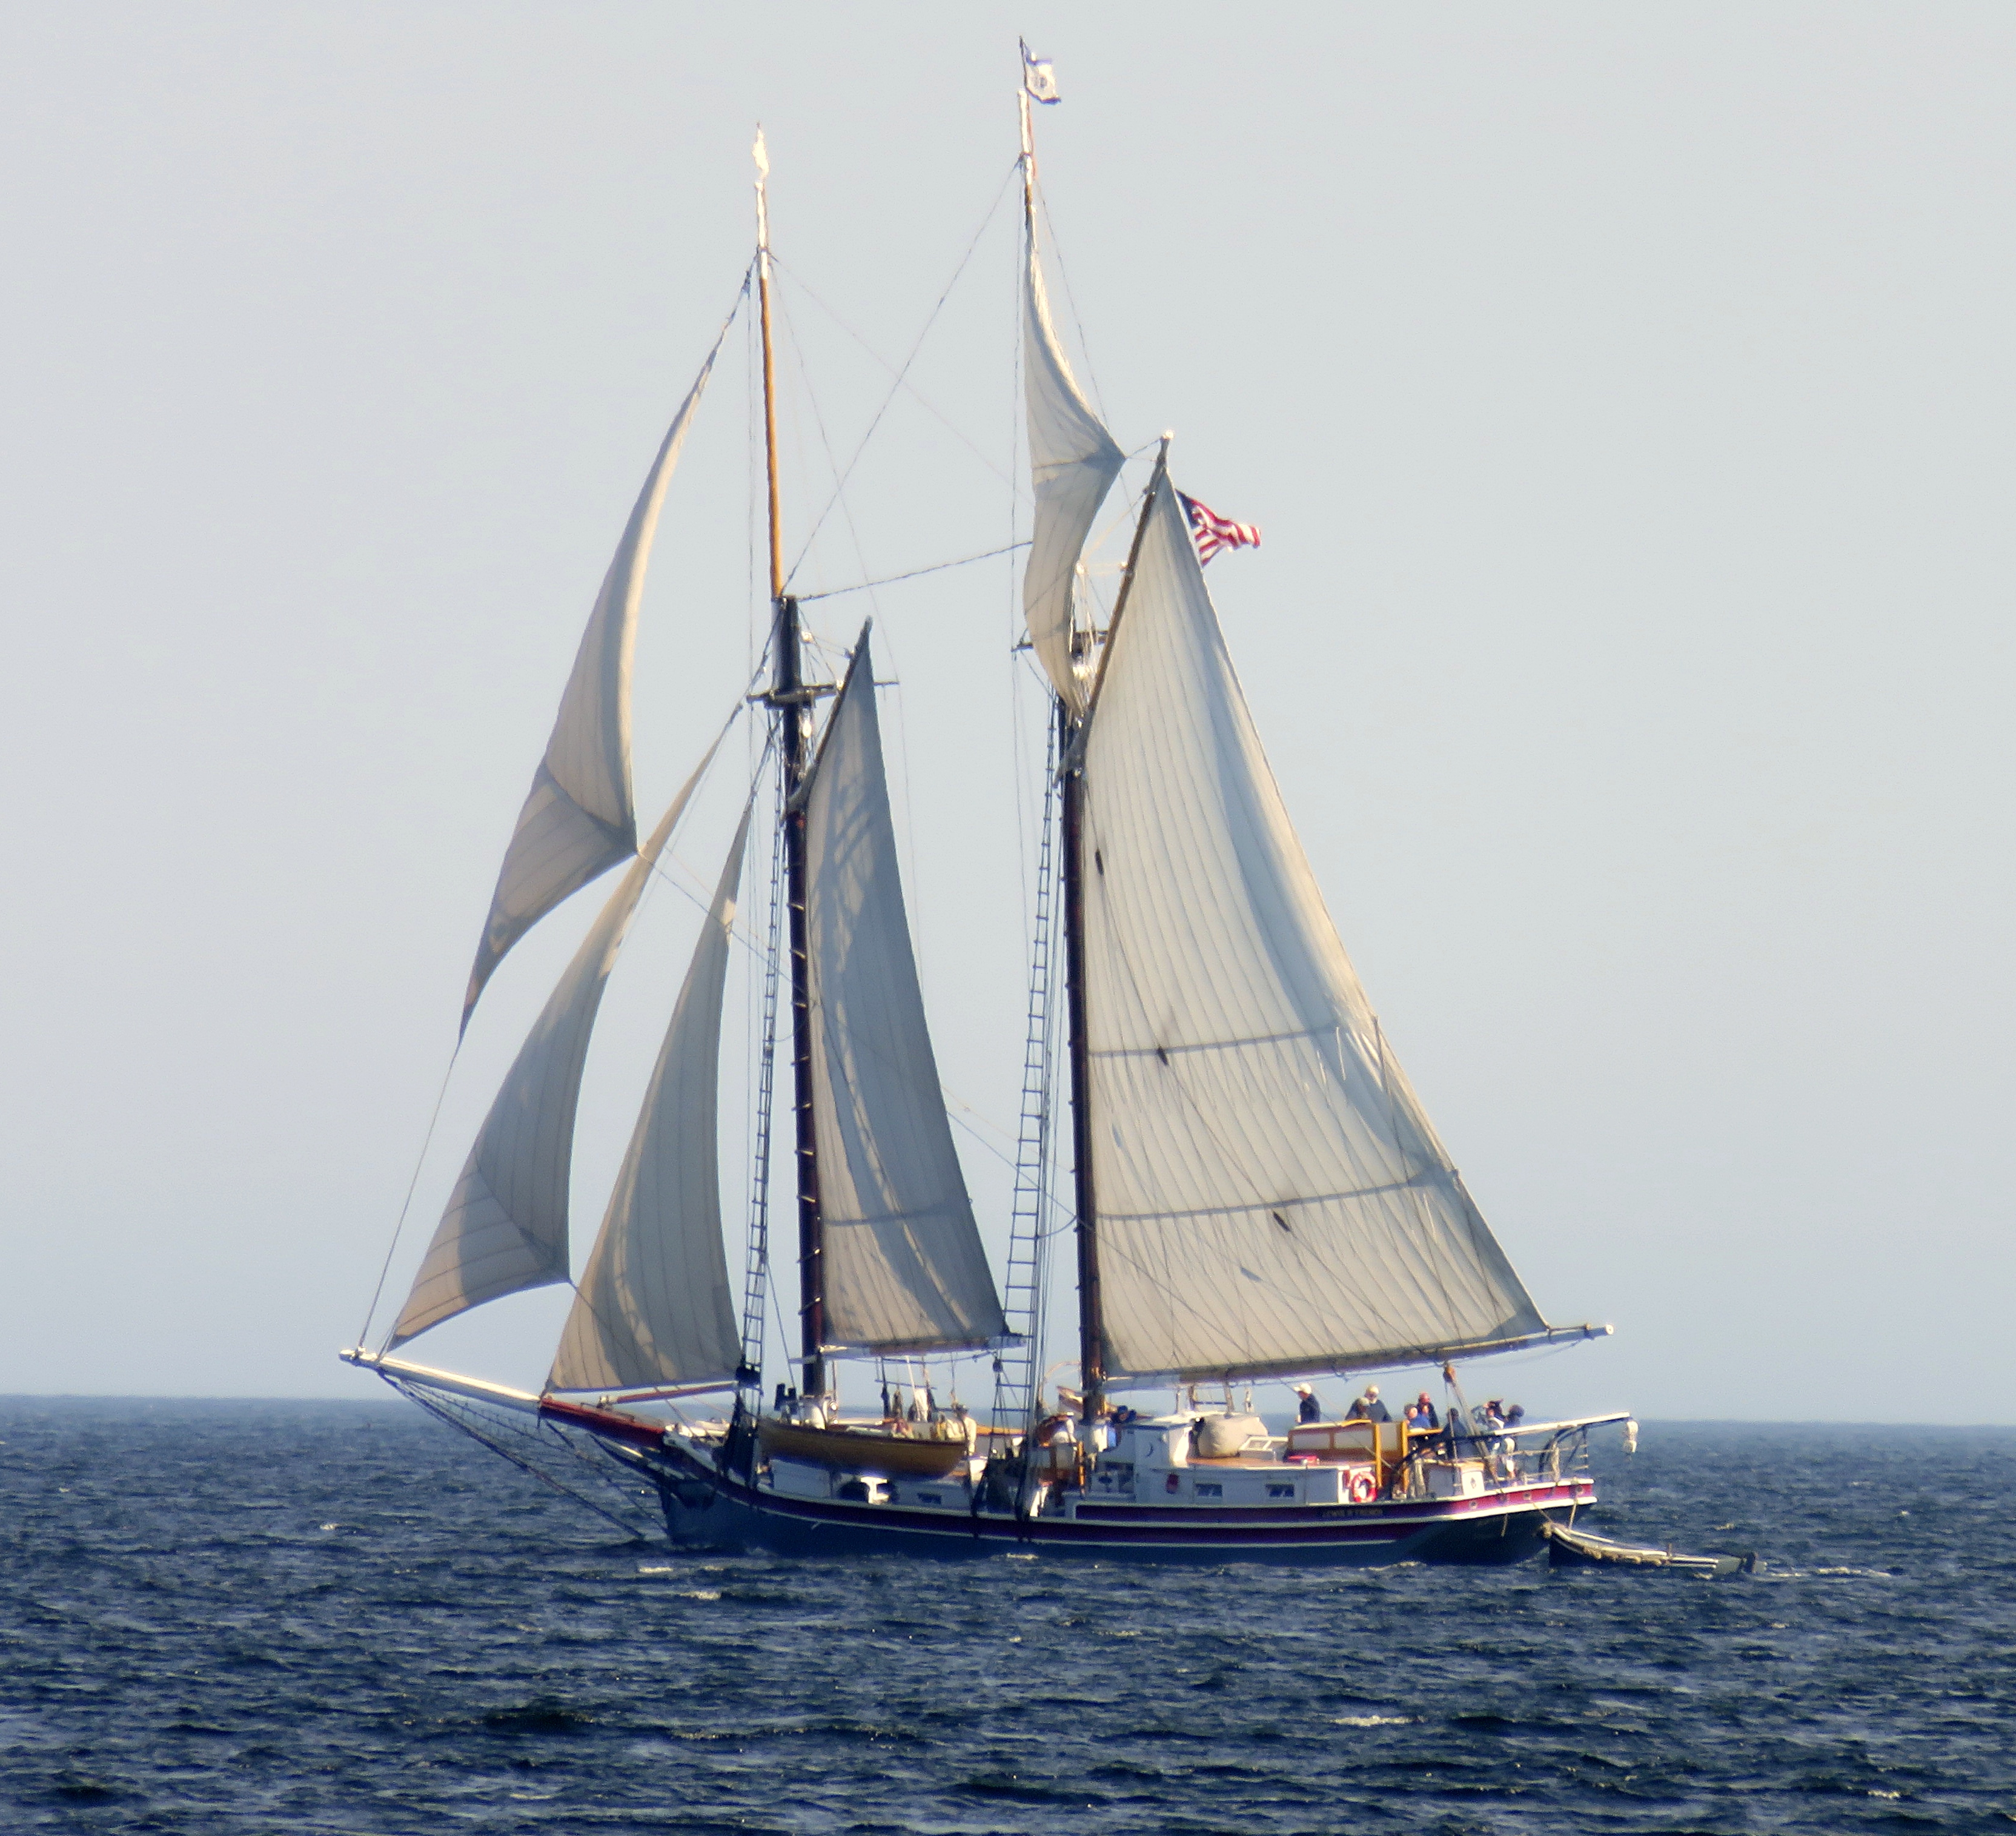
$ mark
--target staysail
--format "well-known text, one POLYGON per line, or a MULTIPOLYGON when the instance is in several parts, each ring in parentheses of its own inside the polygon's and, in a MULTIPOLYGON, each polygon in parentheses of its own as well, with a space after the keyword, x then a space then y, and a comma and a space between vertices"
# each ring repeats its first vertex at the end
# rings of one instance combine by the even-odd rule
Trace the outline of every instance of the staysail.
POLYGON ((466 994, 462 1022, 464 1031, 481 992, 506 953, 542 917, 575 891, 636 851, 637 829, 631 782, 630 682, 638 608, 664 493, 720 347, 718 340, 665 435, 612 560, 582 639, 548 745, 507 848, 466 994))
POLYGON ((581 1277, 546 1385, 549 1390, 611 1390, 733 1383, 741 1356, 723 1244, 718 1154, 718 1096, 723 991, 751 813, 746 806, 681 991, 598 1237, 581 1277))
POLYGON ((1407 1361, 1503 1345, 1548 1330, 1464 1188, 1391 1053, 1330 919, 1262 750, 1173 489, 1163 484, 1148 512, 1123 613, 1108 646, 1084 744, 1082 873, 1093 1185, 1108 1370, 1114 1377, 1245 1376, 1407 1361))
POLYGON ((514 1061, 482 1125, 387 1345, 391 1350, 445 1319, 501 1295, 569 1280, 568 1201, 574 1120, 586 1055, 603 990, 652 868, 718 747, 717 738, 612 895, 560 978, 514 1061))
POLYGON ((826 1338, 835 1348, 861 1350, 945 1349, 981 1345, 1004 1332, 1004 1320, 950 1135, 911 945, 884 767, 868 632, 864 628, 808 781, 805 805, 814 1114, 819 1171, 826 1338))
POLYGON ((1034 491, 1032 538, 1024 579, 1025 618, 1032 646, 1057 692, 1075 715, 1084 709, 1086 690, 1074 665, 1072 638, 1073 589, 1078 562, 1097 509, 1125 462, 1125 455, 1084 399, 1054 332, 1031 214, 1027 237, 1024 341, 1026 410, 1034 491))

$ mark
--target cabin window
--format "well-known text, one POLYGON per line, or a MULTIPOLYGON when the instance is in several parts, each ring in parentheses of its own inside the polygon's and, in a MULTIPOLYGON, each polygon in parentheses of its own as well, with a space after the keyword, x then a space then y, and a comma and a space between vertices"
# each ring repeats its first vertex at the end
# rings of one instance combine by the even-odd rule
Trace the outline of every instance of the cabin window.
POLYGON ((1213 1482, 1198 1482, 1195 1487, 1195 1496, 1199 1498, 1219 1498, 1222 1496, 1222 1487, 1221 1483, 1213 1482))
POLYGON ((1294 1485, 1289 1484, 1269 1483, 1266 1489, 1266 1495, 1269 1499, 1293 1500, 1296 1495, 1294 1485))
POLYGON ((917 1502, 922 1505, 936 1506, 941 1502, 940 1495, 934 1492, 920 1492, 917 1495, 917 1502))

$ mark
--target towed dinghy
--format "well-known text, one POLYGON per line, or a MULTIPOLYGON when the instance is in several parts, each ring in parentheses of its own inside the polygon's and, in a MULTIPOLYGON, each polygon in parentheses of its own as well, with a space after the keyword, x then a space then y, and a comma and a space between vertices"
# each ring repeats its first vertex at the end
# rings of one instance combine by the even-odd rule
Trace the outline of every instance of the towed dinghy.
POLYGON ((1667 1547, 1628 1544, 1557 1523, 1550 1523, 1546 1532, 1550 1564, 1559 1567, 1600 1566, 1648 1571, 1665 1570, 1711 1578, 1756 1573, 1759 1563, 1755 1553, 1688 1555, 1667 1547))

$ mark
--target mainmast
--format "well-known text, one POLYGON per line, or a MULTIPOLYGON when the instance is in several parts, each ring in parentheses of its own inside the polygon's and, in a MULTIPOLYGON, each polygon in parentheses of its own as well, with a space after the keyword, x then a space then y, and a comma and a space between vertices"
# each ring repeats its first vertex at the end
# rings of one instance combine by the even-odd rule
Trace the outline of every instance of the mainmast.
MULTIPOLYGON (((1077 1286, 1078 1293, 1082 1413, 1085 1420, 1095 1420, 1103 1408, 1105 1369, 1095 1200, 1091 1167, 1090 1084, 1084 974, 1082 837, 1083 790, 1082 772, 1076 765, 1082 719, 1074 718, 1069 705, 1060 694, 1054 700, 1060 759, 1064 761, 1060 800, 1066 992, 1074 1171, 1077 1286)), ((1022 182, 1027 255, 1032 272, 1037 259, 1033 133, 1028 76, 1029 56, 1026 44, 1021 47, 1024 77, 1018 87, 1022 182)))
POLYGON ((779 722, 783 794, 783 832, 790 967, 795 1162, 797 1179, 802 1395, 815 1397, 826 1392, 823 1234, 813 1111, 812 1049, 806 903, 805 817, 799 795, 806 765, 808 696, 803 686, 798 603, 786 592, 783 560, 766 186, 769 164, 760 128, 755 143, 758 301, 761 345, 774 675, 767 700, 779 722))
POLYGON ((1090 1077, 1085 999, 1082 866, 1083 772, 1077 758, 1082 719, 1075 720, 1060 696, 1056 702, 1060 757, 1067 761, 1061 787, 1061 826, 1068 1047, 1070 1069, 1082 1416, 1089 1422, 1102 1409, 1105 1379, 1105 1355, 1097 1249, 1096 1206, 1091 1163, 1090 1077))

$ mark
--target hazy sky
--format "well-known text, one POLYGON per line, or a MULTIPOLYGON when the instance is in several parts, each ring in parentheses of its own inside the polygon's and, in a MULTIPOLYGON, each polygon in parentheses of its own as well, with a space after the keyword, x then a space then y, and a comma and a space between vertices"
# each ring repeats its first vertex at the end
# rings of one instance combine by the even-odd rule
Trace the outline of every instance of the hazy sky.
MULTIPOLYGON (((8 253, 0 530, 7 796, 1 1391, 369 1395, 333 1354, 357 1333, 436 1098, 493 877, 594 592, 657 440, 731 304, 748 256, 751 128, 767 124, 786 315, 787 509, 794 556, 970 244, 965 272, 798 578, 812 592, 999 545, 1013 526, 1015 38, 1053 57, 1066 100, 1039 124, 1070 337, 1124 446, 1173 428, 1185 487, 1265 535, 1209 576, 1278 778, 1384 1028, 1501 1240, 1550 1319, 1615 1322, 1610 1342, 1475 1371, 1474 1391, 1654 1415, 2016 1420, 2011 1263, 2011 488, 2016 488, 2016 16, 2003 7, 1266 8, 1134 7, 704 9, 652 5, 311 6, 6 6, 0 232, 8 253)), ((991 1240, 1006 1190, 986 1131, 1013 1125, 1021 1056, 1026 731, 1039 704, 1015 661, 1013 574, 997 562, 811 608, 836 646, 873 610, 928 1006, 991 1240)), ((637 783, 652 819, 743 688, 751 643, 751 401, 738 329, 671 494, 639 643, 637 783)), ((574 1201, 584 1240, 599 1212, 697 919, 661 892, 614 982, 585 1102, 574 1201)), ((550 918, 499 974, 454 1073, 394 1271, 401 1292, 497 1078, 599 895, 550 918)), ((442 1329, 413 1354, 536 1382, 564 1298, 549 1291, 442 1329)), ((711 883, 744 769, 737 739, 679 851, 689 884, 711 883)))

